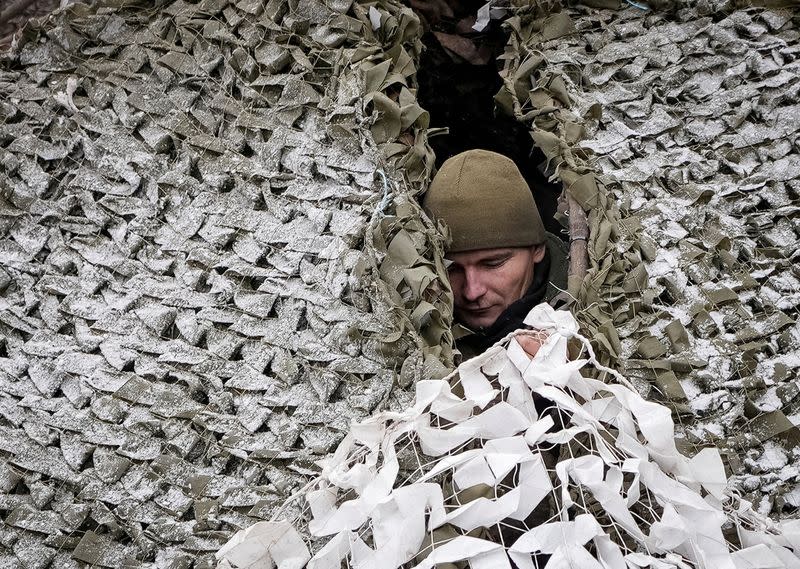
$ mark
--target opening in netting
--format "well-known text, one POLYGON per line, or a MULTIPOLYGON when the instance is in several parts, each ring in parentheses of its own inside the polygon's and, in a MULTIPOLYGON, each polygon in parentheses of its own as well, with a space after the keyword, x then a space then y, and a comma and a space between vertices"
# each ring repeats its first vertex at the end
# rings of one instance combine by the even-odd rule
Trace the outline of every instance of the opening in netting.
POLYGON ((417 95, 422 107, 430 112, 431 128, 447 128, 448 132, 431 136, 429 142, 436 154, 436 163, 439 167, 447 158, 469 149, 480 148, 498 152, 514 160, 531 189, 547 230, 566 239, 564 228, 554 217, 562 188, 560 183, 548 181, 545 155, 534 145, 527 127, 512 117, 496 111, 494 97, 502 85, 502 79, 498 72, 502 64, 497 60, 503 53, 508 37, 499 22, 493 20, 480 32, 473 30, 474 18, 483 2, 470 0, 459 0, 447 2, 411 2, 425 26, 423 42, 426 48, 421 57, 418 73, 419 90, 417 95))

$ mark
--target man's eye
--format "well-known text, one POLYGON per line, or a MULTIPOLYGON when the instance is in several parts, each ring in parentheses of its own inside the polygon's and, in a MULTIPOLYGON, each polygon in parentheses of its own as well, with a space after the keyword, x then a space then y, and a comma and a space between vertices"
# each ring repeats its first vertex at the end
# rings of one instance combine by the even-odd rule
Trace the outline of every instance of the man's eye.
POLYGON ((506 261, 506 259, 495 259, 493 260, 488 260, 484 262, 484 265, 489 268, 496 268, 502 266, 506 261))

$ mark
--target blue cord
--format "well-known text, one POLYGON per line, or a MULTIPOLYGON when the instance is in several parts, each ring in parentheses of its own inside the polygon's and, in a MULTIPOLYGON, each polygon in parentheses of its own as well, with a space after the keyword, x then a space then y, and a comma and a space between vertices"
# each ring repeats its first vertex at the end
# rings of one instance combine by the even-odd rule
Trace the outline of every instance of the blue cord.
POLYGON ((385 174, 381 169, 377 169, 375 173, 379 174, 382 179, 383 185, 383 196, 376 209, 375 214, 382 214, 390 202, 390 191, 388 182, 387 178, 385 174))
POLYGON ((632 0, 625 0, 628 4, 640 10, 645 11, 649 11, 649 7, 645 5, 641 4, 638 3, 632 0))

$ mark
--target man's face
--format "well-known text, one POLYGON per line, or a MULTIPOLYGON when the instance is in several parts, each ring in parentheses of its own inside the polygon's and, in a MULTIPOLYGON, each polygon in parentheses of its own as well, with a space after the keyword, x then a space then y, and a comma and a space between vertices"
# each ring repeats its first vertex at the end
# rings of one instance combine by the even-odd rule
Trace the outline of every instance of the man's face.
POLYGON ((523 296, 533 281, 534 265, 543 259, 545 252, 544 244, 530 247, 524 247, 485 249, 449 254, 445 257, 452 262, 447 270, 454 296, 455 319, 473 330, 491 326, 508 306, 523 296))

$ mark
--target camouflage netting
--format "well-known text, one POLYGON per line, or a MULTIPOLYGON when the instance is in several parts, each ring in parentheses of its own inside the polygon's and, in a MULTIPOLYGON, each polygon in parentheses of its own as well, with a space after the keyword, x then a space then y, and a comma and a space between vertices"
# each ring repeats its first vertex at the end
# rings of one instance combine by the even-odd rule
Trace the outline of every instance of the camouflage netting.
MULTIPOLYGON (((379 408, 407 406, 410 386, 420 378, 442 377, 452 365, 450 296, 441 259, 441 239, 413 201, 430 178, 433 159, 426 140, 428 117, 413 93, 421 36, 417 17, 399 2, 217 0, 148 2, 120 0, 72 7, 41 24, 29 26, 0 66, 0 430, 2 509, 0 567, 123 566, 204 567, 234 531, 271 516, 317 472, 314 462, 337 444, 350 422, 379 408)), ((716 11, 709 1, 669 14, 622 10, 564 9, 556 0, 509 8, 500 109, 531 127, 533 139, 589 220, 589 270, 586 280, 571 279, 572 309, 603 363, 615 365, 684 415, 686 445, 723 444, 744 488, 766 509, 800 503, 793 445, 796 440, 797 296, 797 120, 796 21, 776 10, 716 11)))
POLYGON ((315 460, 339 443, 350 422, 407 393, 393 385, 409 386, 420 374, 440 376, 451 367, 450 296, 441 260, 439 235, 424 220, 412 197, 429 177, 433 157, 426 144, 427 117, 410 90, 420 46, 417 16, 397 2, 237 1, 118 1, 73 6, 40 24, 29 25, 0 66, 0 449, 1 567, 143 566, 200 567, 212 565, 211 554, 236 531, 268 516, 305 482, 315 460))
POLYGON ((382 411, 353 426, 335 453, 320 462, 321 474, 303 498, 310 511, 308 525, 285 520, 261 522, 236 534, 218 553, 221 569, 301 568, 314 569, 629 569, 797 569, 800 565, 800 520, 777 522, 759 514, 728 485, 719 450, 708 447, 691 459, 677 452, 670 408, 642 398, 624 377, 605 367, 614 380, 605 383, 587 376, 587 369, 599 366, 571 314, 540 303, 524 319, 533 329, 518 334, 539 337, 543 343, 532 360, 511 336, 459 366, 452 377, 418 382, 414 404, 400 411, 382 411), (300 535, 312 535, 325 545, 311 552, 300 535))
POLYGON ((26 22, 32 18, 46 16, 59 6, 61 0, 31 0, 28 2, 19 3, 14 0, 6 0, 0 7, 0 50, 4 50, 8 48, 12 40, 14 35, 26 22))
POLYGON ((696 449, 713 444, 722 448, 740 489, 764 512, 792 513, 800 504, 798 368, 800 364, 799 283, 796 265, 800 185, 798 52, 800 43, 797 18, 790 12, 760 8, 733 11, 727 2, 693 4, 671 13, 648 13, 630 6, 621 10, 599 10, 577 7, 532 23, 524 18, 511 24, 518 38, 508 74, 508 92, 518 114, 533 116, 535 138, 561 166, 560 173, 575 199, 590 208, 590 270, 578 293, 580 321, 607 355, 652 398, 670 401, 683 422, 684 448, 696 449), (591 131, 577 151, 570 137, 584 127, 591 131), (533 91, 518 79, 534 68, 533 91), (569 104, 574 114, 550 108, 569 104))

